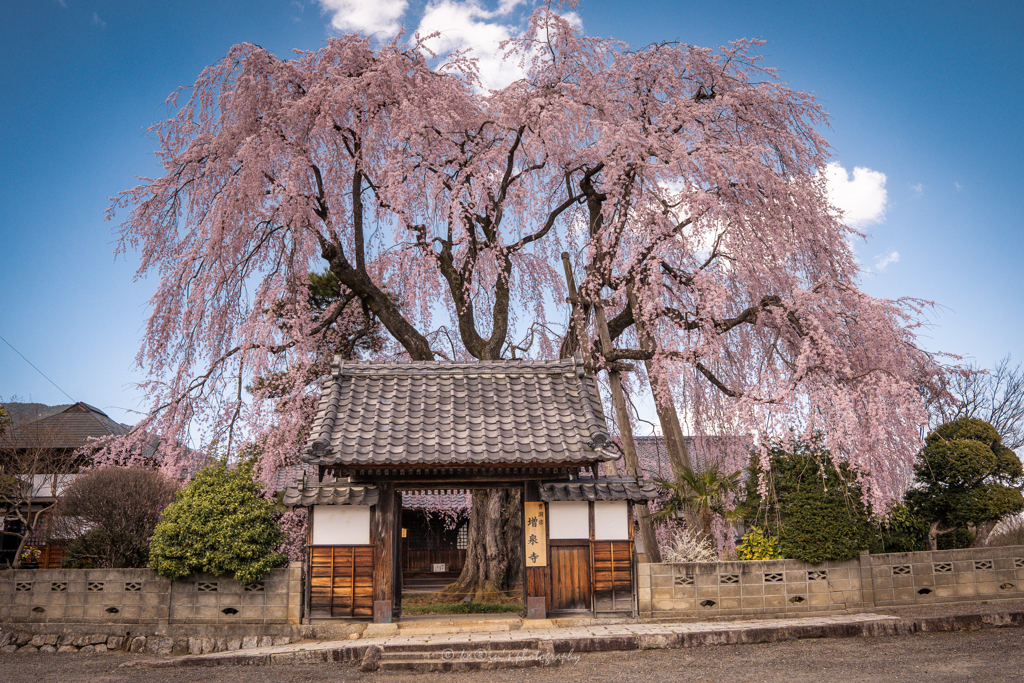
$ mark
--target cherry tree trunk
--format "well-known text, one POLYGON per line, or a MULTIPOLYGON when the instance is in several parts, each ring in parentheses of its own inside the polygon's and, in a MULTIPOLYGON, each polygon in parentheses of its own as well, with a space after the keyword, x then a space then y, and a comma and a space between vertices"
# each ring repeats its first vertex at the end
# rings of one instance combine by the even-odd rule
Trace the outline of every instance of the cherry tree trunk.
POLYGON ((522 588, 522 532, 521 491, 508 489, 494 489, 473 491, 468 531, 466 560, 461 575, 457 581, 442 592, 447 599, 462 600, 468 597, 475 602, 489 602, 498 600, 522 588))

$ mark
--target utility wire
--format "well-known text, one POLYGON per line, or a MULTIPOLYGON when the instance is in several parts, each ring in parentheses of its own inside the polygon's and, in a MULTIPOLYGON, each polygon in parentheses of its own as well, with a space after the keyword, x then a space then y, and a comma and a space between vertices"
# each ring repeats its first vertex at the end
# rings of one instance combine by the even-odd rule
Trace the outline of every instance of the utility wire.
POLYGON ((73 398, 40 370, 9 342, 0 335, 0 340, 4 341, 9 347, 13 350, 27 363, 62 393, 66 396, 74 403, 77 402, 73 398))

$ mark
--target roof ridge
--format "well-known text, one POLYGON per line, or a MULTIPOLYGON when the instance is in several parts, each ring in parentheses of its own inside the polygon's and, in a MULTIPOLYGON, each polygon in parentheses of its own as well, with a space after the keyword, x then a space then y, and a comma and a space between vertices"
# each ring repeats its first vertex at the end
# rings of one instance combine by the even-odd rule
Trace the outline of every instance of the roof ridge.
POLYGON ((332 366, 332 375, 336 377, 359 375, 387 375, 391 376, 412 374, 423 375, 468 374, 534 374, 557 370, 561 372, 576 372, 577 363, 574 359, 542 360, 505 359, 462 361, 355 362, 344 360, 336 356, 332 366))

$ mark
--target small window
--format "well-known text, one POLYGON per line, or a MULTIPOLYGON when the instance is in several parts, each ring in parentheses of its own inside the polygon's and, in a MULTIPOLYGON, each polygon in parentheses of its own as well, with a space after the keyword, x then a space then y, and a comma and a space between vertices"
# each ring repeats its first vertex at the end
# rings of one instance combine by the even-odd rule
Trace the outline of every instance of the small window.
POLYGON ((465 523, 459 527, 457 531, 456 544, 456 548, 459 550, 466 550, 468 547, 468 523, 465 523))

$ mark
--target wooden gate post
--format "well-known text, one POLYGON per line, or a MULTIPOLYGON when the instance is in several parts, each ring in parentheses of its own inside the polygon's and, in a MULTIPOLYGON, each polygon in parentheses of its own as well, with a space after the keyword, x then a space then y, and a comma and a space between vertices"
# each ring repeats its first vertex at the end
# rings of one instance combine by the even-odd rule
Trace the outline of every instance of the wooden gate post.
POLYGON ((400 619, 402 608, 403 577, 402 562, 402 533, 403 501, 401 491, 396 491, 394 495, 395 505, 394 509, 393 540, 394 553, 393 564, 393 598, 392 617, 396 620, 400 619))
POLYGON ((395 587, 396 535, 396 511, 396 493, 394 484, 390 482, 378 482, 379 497, 373 517, 373 532, 372 539, 374 547, 373 589, 374 593, 373 618, 374 623, 392 623, 395 587))

